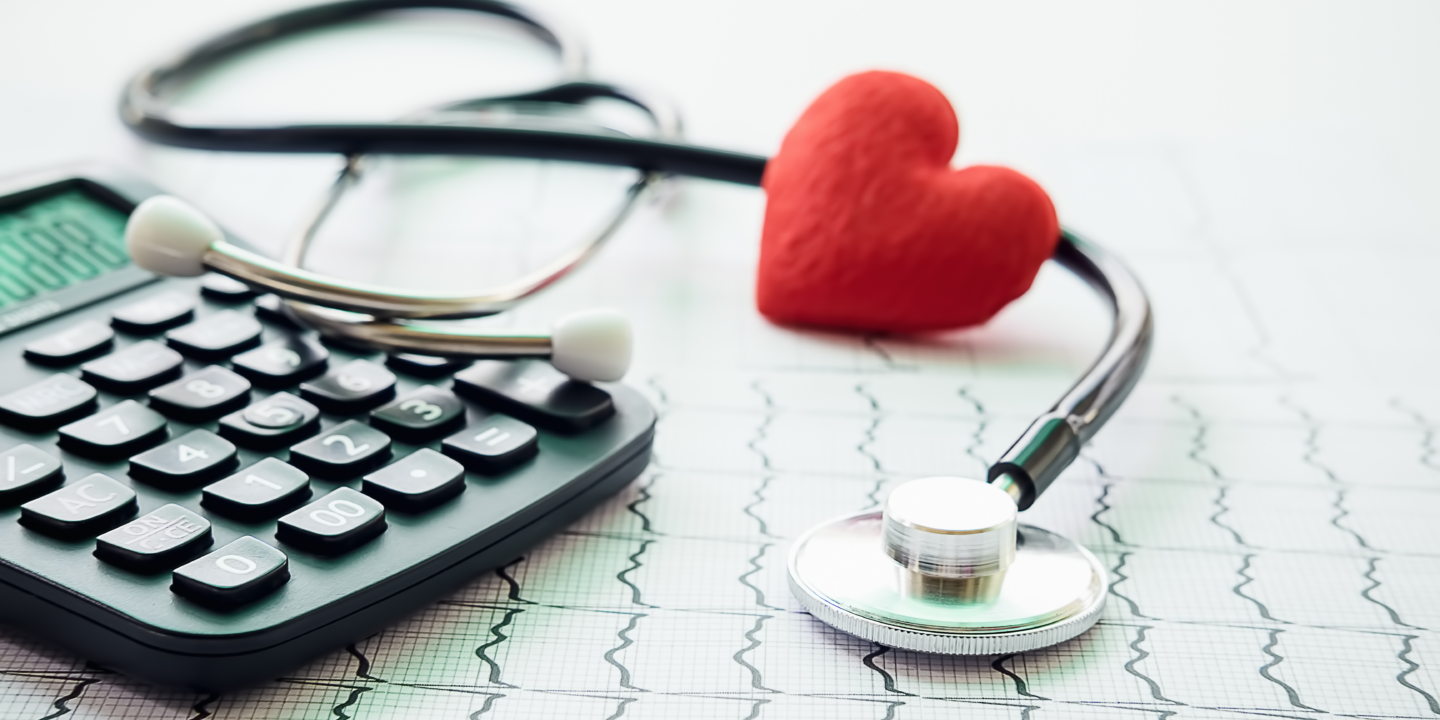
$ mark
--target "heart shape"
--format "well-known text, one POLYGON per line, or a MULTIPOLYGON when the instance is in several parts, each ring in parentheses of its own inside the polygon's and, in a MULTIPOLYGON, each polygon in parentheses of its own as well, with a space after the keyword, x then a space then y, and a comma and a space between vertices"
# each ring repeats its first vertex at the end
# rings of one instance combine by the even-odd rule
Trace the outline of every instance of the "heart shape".
POLYGON ((873 71, 845 77, 815 100, 787 134, 777 155, 768 163, 762 183, 768 194, 757 279, 757 306, 771 322, 867 331, 914 332, 958 328, 983 323, 1029 288, 1042 263, 1053 254, 1059 231, 1054 206, 1040 185, 1014 170, 996 166, 948 167, 959 141, 958 119, 942 92, 922 80, 899 73, 873 71))

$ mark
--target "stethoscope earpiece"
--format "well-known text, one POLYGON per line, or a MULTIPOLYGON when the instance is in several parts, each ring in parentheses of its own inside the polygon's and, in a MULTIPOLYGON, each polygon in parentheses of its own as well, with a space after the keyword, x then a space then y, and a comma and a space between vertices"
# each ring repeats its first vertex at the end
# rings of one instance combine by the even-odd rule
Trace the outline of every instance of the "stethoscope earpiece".
MULTIPOLYGON (((292 313, 324 334, 382 350, 480 358, 546 358, 565 375, 580 381, 617 381, 627 373, 632 355, 633 334, 629 321, 619 311, 607 308, 588 309, 562 317, 554 323, 549 334, 450 328, 437 325, 394 321, 389 312, 397 301, 396 295, 282 265, 229 243, 216 223, 197 208, 173 196, 160 195, 144 200, 131 214, 124 233, 128 252, 137 266, 160 275, 192 277, 214 270, 291 300, 292 313), (345 290, 344 312, 311 304, 330 300, 327 292, 345 290), (282 272, 292 283, 278 285, 260 281, 282 272)), ((411 298, 415 302, 464 304, 469 298, 411 298)))

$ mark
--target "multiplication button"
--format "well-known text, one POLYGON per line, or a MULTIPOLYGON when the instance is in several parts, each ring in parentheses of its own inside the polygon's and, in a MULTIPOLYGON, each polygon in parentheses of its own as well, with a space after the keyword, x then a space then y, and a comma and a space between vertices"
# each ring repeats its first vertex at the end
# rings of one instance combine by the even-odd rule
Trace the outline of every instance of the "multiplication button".
POLYGON ((167 504, 130 522, 99 536, 94 555, 111 564, 138 572, 153 572, 171 567, 200 553, 211 544, 211 525, 207 519, 195 512, 174 504, 167 504))
POLYGON ((130 475, 135 478, 166 489, 188 489, 229 470, 237 464, 235 445, 206 430, 197 429, 130 459, 130 475))
POLYGON ((442 441, 442 450, 444 454, 457 460, 471 470, 488 474, 496 474, 509 469, 535 456, 538 451, 538 433, 534 428, 513 418, 495 414, 442 441))
POLYGON ((99 413, 60 428, 59 444, 61 448, 84 455, 105 460, 132 455, 163 440, 167 434, 164 417, 132 400, 126 400, 99 413))
POLYGON ((0 454, 0 505, 31 497, 59 483, 64 477, 62 464, 57 458, 29 444, 23 444, 0 454))
POLYGON ((136 513, 136 495, 130 488, 105 475, 96 473, 44 496, 30 501, 21 506, 21 523, 33 529, 63 538, 89 537, 111 528, 136 513))
POLYGON ((384 508, 379 502, 350 488, 341 487, 321 498, 281 518, 278 524, 276 537, 281 541, 299 548, 320 554, 339 554, 355 548, 380 535, 387 527, 384 508))
POLYGON ((209 485, 203 490, 202 505, 221 514, 243 520, 255 520, 272 517, 299 504, 310 497, 309 478, 305 473, 276 458, 266 458, 240 472, 209 485))
POLYGON ((457 462, 429 449, 422 449, 401 460, 364 477, 362 492, 379 500, 390 508, 410 512, 418 512, 432 508, 457 495, 464 490, 464 468, 457 462))
POLYGON ((93 412, 96 405, 97 391, 86 383, 69 375, 58 374, 0 398, 0 420, 16 428, 33 431, 51 429, 93 412))
POLYGON ((198 603, 218 609, 231 609, 254 601, 273 592, 289 580, 288 558, 281 551, 253 537, 246 536, 174 570, 171 589, 176 594, 198 603))

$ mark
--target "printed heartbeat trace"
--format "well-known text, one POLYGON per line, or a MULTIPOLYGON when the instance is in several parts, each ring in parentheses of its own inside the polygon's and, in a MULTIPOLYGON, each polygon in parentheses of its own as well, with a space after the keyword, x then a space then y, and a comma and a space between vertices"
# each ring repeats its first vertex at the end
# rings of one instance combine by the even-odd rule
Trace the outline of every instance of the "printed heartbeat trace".
MULTIPOLYGON (((1423 382, 1440 343, 1407 327, 1438 325, 1440 287, 1426 279, 1440 257, 1429 231, 1386 206, 1340 207, 1330 183, 1387 183, 1366 155, 1338 153, 1323 174, 1307 164, 1306 149, 1267 141, 1244 147, 1171 146, 1107 148, 1034 158, 1032 171, 1056 194, 1063 216, 1132 263, 1156 301, 1158 343, 1148 374, 1130 401, 1022 521, 1059 532, 1089 547, 1111 571, 1111 594, 1102 620, 1086 635, 1048 650, 994 657, 946 657, 886 649, 834 631, 803 612, 785 584, 787 546, 814 523, 878 504, 901 481, 933 475, 978 476, 1079 371, 1106 329, 1099 309, 1071 305, 1085 293, 1061 272, 1047 268, 1033 292, 988 328, 929 340, 842 337, 772 328, 755 317, 748 297, 753 248, 734 241, 735 227, 660 229, 648 220, 560 293, 607 300, 631 313, 642 332, 630 383, 646 393, 661 414, 653 464, 634 484, 569 529, 416 616, 265 686, 220 696, 150 688, 26 638, 21 628, 0 631, 0 718, 597 718, 1194 718, 1437 717, 1440 709, 1440 394, 1423 382), (1257 186, 1272 194, 1262 210, 1251 197, 1257 186), (1354 216, 1384 217, 1377 231, 1354 216)), ((757 196, 696 185, 710 202, 758 216, 757 196)))

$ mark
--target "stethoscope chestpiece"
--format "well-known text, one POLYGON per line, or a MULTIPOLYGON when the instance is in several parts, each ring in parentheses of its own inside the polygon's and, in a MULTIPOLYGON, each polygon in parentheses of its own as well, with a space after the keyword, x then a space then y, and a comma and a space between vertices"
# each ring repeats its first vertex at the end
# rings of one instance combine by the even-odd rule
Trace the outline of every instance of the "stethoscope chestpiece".
POLYGON ((933 653, 972 655, 1006 654, 1043 648, 1074 638, 1094 625, 1103 609, 1108 588, 1106 571, 1093 554, 1071 541, 1041 528, 1018 524, 1015 500, 998 487, 975 480, 940 477, 911 481, 893 490, 882 512, 869 511, 843 517, 815 527, 795 542, 789 555, 788 578, 793 593, 813 616, 840 630, 889 647, 933 653))

